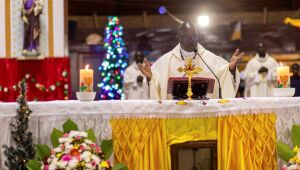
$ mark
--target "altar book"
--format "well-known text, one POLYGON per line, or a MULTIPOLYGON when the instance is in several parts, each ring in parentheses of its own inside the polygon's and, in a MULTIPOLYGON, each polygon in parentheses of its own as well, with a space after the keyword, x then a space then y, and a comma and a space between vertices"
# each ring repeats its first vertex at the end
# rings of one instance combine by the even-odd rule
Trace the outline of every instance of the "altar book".
MULTIPOLYGON (((168 99, 180 100, 181 99, 187 99, 188 95, 187 97, 188 82, 188 78, 186 77, 170 77, 168 81, 168 87, 167 91, 168 95, 168 99)), ((215 79, 208 78, 194 77, 196 78, 192 78, 192 93, 193 91, 192 99, 198 100, 197 99, 201 100, 202 99, 206 99, 207 93, 213 93, 215 79)))

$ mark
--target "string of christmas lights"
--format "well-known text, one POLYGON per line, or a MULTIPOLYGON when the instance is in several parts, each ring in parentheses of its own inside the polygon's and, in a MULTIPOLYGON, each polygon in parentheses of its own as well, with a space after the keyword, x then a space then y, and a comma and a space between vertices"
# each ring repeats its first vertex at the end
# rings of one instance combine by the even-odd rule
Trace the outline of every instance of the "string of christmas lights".
POLYGON ((104 46, 106 50, 106 55, 99 69, 101 73, 101 83, 98 84, 98 87, 100 87, 100 95, 101 99, 124 99, 125 97, 123 91, 123 78, 124 72, 128 64, 128 54, 126 50, 124 41, 122 37, 123 35, 123 26, 119 25, 119 18, 115 16, 109 16, 108 19, 108 24, 105 30, 105 35, 104 46))

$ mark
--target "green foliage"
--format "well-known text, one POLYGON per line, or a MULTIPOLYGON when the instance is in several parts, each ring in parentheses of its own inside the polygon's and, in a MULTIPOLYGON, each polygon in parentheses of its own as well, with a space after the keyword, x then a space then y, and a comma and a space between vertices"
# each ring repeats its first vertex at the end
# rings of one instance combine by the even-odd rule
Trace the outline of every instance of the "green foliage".
POLYGON ((63 132, 55 128, 54 128, 51 134, 51 140, 53 147, 58 147, 59 145, 59 138, 63 136, 63 132))
POLYGON ((288 145, 281 142, 278 142, 276 145, 278 153, 281 158, 287 162, 293 157, 297 154, 296 153, 292 151, 294 150, 290 149, 288 145))
POLYGON ((28 169, 29 170, 40 170, 42 166, 42 164, 36 160, 30 160, 26 165, 26 166, 28 169))
POLYGON ((108 160, 111 156, 113 152, 113 144, 112 140, 103 140, 101 143, 101 148, 102 150, 105 154, 105 160, 108 160))
POLYGON ((88 139, 95 143, 97 142, 97 138, 96 137, 93 130, 91 128, 86 131, 88 135, 87 138, 88 139))
POLYGON ((47 158, 51 155, 51 149, 46 145, 36 145, 36 149, 37 159, 41 161, 45 160, 47 158))
POLYGON ((115 165, 114 166, 112 169, 113 170, 128 170, 127 166, 123 164, 120 163, 115 165))
POLYGON ((65 133, 68 133, 73 130, 74 131, 78 131, 78 128, 77 124, 72 121, 73 120, 68 119, 63 125, 63 129, 65 133))
POLYGON ((291 132, 291 138, 294 146, 296 146, 300 147, 300 126, 298 125, 293 125, 291 132))
MULTIPOLYGON (((297 153, 292 150, 288 145, 281 142, 277 142, 277 146, 276 144, 278 154, 281 158, 287 162, 297 154, 297 153)), ((300 145, 300 126, 298 125, 293 125, 291 132, 291 137, 294 147, 299 147, 300 145)))

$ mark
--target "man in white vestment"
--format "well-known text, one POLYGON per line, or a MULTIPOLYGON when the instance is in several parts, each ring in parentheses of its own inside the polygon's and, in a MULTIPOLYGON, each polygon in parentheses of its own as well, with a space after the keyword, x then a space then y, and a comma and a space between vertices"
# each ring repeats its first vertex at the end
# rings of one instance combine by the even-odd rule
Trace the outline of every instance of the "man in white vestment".
POLYGON ((136 52, 134 56, 134 60, 132 64, 125 70, 124 77, 124 88, 125 98, 128 99, 138 99, 145 100, 149 99, 149 89, 148 84, 146 78, 141 72, 138 67, 137 63, 142 63, 145 57, 144 56, 142 53, 143 52, 136 52))
POLYGON ((161 57, 150 68, 150 66, 146 59, 143 64, 138 64, 141 71, 147 78, 150 84, 150 99, 154 99, 163 100, 168 99, 167 94, 168 79, 171 77, 183 77, 184 73, 177 71, 178 67, 184 67, 184 66, 188 59, 193 59, 193 64, 197 67, 199 67, 203 70, 198 74, 193 77, 202 77, 215 79, 214 90, 212 94, 208 94, 208 98, 219 98, 219 87, 218 82, 212 73, 209 69, 203 62, 200 57, 204 58, 203 59, 212 70, 219 79, 220 80, 222 97, 224 98, 235 97, 239 84, 239 73, 236 67, 237 63, 242 58, 243 53, 239 54, 239 50, 236 50, 229 63, 227 61, 220 57, 207 50, 202 46, 198 42, 197 28, 190 22, 184 22, 180 27, 177 35, 179 43, 175 48, 161 57), (196 48, 199 54, 198 56, 195 52, 196 48))
POLYGON ((264 44, 263 43, 259 43, 256 56, 249 61, 246 66, 245 71, 245 84, 246 82, 245 90, 245 94, 244 92, 245 97, 264 97, 273 96, 272 88, 273 88, 276 82, 276 77, 275 75, 276 69, 278 65, 277 61, 273 58, 267 53, 266 52, 266 48, 264 44))

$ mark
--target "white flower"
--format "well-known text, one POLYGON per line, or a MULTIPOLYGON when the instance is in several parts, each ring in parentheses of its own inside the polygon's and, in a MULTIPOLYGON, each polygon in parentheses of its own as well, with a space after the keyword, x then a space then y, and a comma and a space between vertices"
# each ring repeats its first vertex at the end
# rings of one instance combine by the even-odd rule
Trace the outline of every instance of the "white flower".
POLYGON ((63 142, 70 143, 74 140, 71 138, 62 137, 60 138, 59 139, 59 143, 65 143, 63 142))
POLYGON ((8 88, 6 86, 4 89, 5 94, 7 91, 8 93, 8 88))
POLYGON ((82 159, 86 162, 90 162, 91 158, 91 153, 88 151, 84 151, 86 152, 83 152, 82 156, 81 154, 82 159))
POLYGON ((70 131, 69 135, 68 136, 68 137, 72 137, 70 138, 77 136, 81 135, 80 134, 80 132, 78 131, 70 131))
POLYGON ((94 143, 93 142, 87 139, 85 139, 85 143, 90 144, 94 143))
POLYGON ((95 155, 92 155, 92 160, 93 160, 97 163, 95 164, 99 164, 100 160, 101 161, 99 157, 95 155))
POLYGON ((49 170, 56 170, 57 167, 56 164, 52 163, 49 165, 49 170))
POLYGON ((62 149, 59 147, 52 149, 57 153, 58 152, 62 152, 62 149))
POLYGON ((68 163, 67 161, 60 161, 56 163, 59 168, 66 168, 68 163))
POLYGON ((80 136, 85 137, 87 137, 89 135, 85 132, 81 131, 80 134, 80 136))
POLYGON ((78 164, 78 160, 75 158, 74 158, 70 161, 69 162, 68 166, 71 168, 76 168, 77 164, 78 164))

